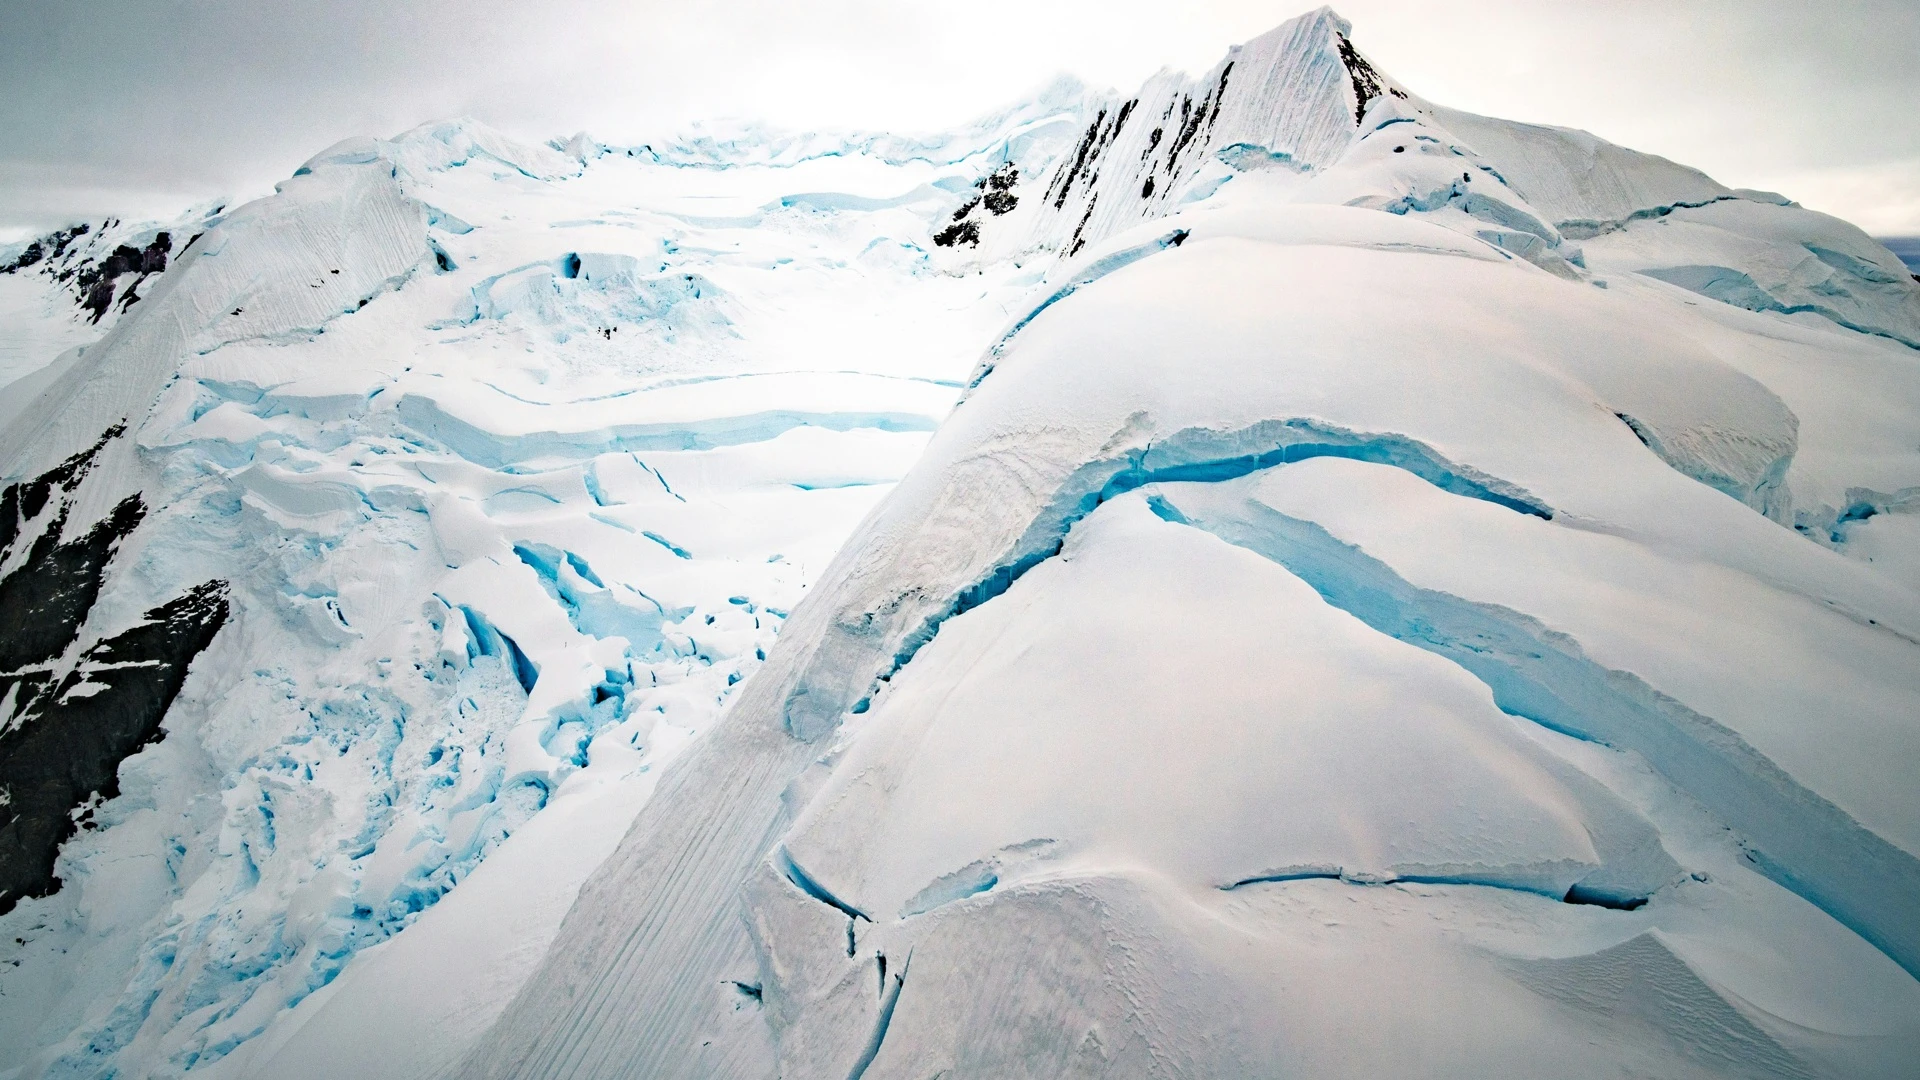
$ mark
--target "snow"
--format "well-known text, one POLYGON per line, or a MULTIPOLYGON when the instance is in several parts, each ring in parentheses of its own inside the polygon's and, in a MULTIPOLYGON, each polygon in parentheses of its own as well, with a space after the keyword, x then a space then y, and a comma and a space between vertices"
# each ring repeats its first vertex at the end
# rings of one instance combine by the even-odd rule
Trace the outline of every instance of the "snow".
POLYGON ((1911 274, 1891 253, 1851 225, 1798 207, 1743 200, 1727 200, 1693 208, 1682 208, 1654 222, 1637 223, 1616 234, 1586 244, 1592 266, 1598 272, 1637 272, 1732 305, 1757 311, 1814 312, 1839 325, 1913 345, 1920 344, 1920 300, 1913 295, 1911 274))
POLYGON ((10 385, 42 368, 49 360, 70 348, 85 344, 94 337, 93 330, 78 313, 70 311, 65 297, 49 294, 42 284, 32 278, 16 274, 0 277, 0 323, 19 330, 0 344, 0 386, 10 385))
POLYGON ((1617 228, 1638 217, 1656 217, 1662 208, 1709 203, 1735 196, 1734 192, 1694 169, 1654 156, 1615 146, 1582 131, 1496 120, 1452 109, 1432 109, 1434 120, 1472 145, 1499 169, 1503 180, 1544 211, 1553 225, 1596 234, 1617 228))
MULTIPOLYGON (((1078 1067, 1248 1075, 1290 1060, 1314 1075, 1620 1072, 1898 1075, 1915 1040, 1916 809, 1901 775, 1916 755, 1910 703, 1920 596, 1820 527, 1855 488, 1905 492, 1920 477, 1910 349, 1887 336, 1709 304, 1618 261, 1610 244, 1708 201, 1718 228, 1790 261, 1817 246, 1872 262, 1845 227, 1576 134, 1465 122, 1390 91, 1369 108, 1344 151, 1300 168, 1288 145, 1216 155, 1158 221, 1053 234, 1071 252, 977 366, 964 401, 795 612, 764 667, 582 893, 543 967, 464 1067, 481 1075, 1052 1074, 1078 1067), (1884 1009, 1858 1027, 1829 1008, 1869 969, 1884 1009), (739 1029, 733 983, 754 986, 774 1039, 739 1029), (1644 1013, 1595 987, 1644 985, 1674 1006, 1644 1013), (1357 905, 1363 930, 1313 931, 1357 905), (726 913, 745 882, 745 928, 726 913)), ((1108 178, 1137 168, 1110 115, 1087 128, 1108 178)), ((1845 300, 1895 321, 1915 290, 1878 281, 1845 300)))
MULTIPOLYGON (((900 919, 937 906, 928 890, 984 852, 1002 881, 1026 861, 1143 865, 1217 888, 1291 877, 1476 881, 1558 897, 1601 868, 1607 813, 1583 814, 1581 789, 1568 789, 1482 685, 1455 666, 1380 635, 1322 601, 1306 584, 1253 554, 1157 518, 1138 494, 1104 507, 1075 529, 1067 547, 999 599, 956 618, 911 662, 787 837, 790 856, 861 912, 900 919), (1055 673, 1043 688, 1021 677, 1022 669, 1055 673), (1363 727, 1352 714, 1355 698, 1373 703, 1363 727), (1048 762, 1045 774, 1019 767, 1022 761, 1048 762), (1218 758, 1222 744, 1237 748, 1231 762, 1218 758)), ((1671 868, 1641 883, 1650 893, 1671 868)))
POLYGON ((91 642, 199 581, 231 581, 233 613, 149 745, 60 854, 61 891, 0 914, 0 1076, 392 1076, 1463 1075, 1902 1076, 1920 1048, 1920 727, 1920 289, 1890 252, 1845 223, 1578 132, 1481 118, 1427 103, 1365 62, 1344 19, 1321 8, 1245 44, 1197 79, 1166 72, 1125 98, 1065 82, 971 127, 934 136, 799 134, 721 125, 644 146, 523 145, 469 120, 336 144, 262 201, 224 213, 97 340, 75 328, 45 277, 0 277, 1 318, 30 324, 0 431, 0 470, 28 480, 128 420, 78 492, 70 532, 137 491, 151 516, 121 547, 82 635, 91 642))
MULTIPOLYGON (((156 512, 120 553, 89 626, 106 633, 181 586, 215 576, 235 583, 236 622, 199 663, 160 743, 125 763, 121 792, 61 854, 62 891, 11 911, 4 1065, 42 1076, 137 1068, 144 1073, 337 1074, 436 1065, 477 1037, 534 965, 584 877, 611 848, 664 765, 713 720, 844 536, 911 464, 958 394, 978 340, 1004 318, 1019 270, 945 275, 923 249, 926 219, 974 176, 976 143, 943 160, 886 161, 857 150, 786 165, 686 163, 601 150, 569 156, 461 122, 426 126, 392 140, 350 140, 313 158, 271 198, 219 215, 129 314, 79 351, 31 376, 44 403, 1 429, 11 476, 33 476, 119 416, 131 416, 137 437, 110 443, 74 514, 138 489, 156 512), (383 1023, 386 1040, 340 1040, 336 1034, 383 1023)), ((60 317, 65 300, 46 276, 0 278, 60 317)))
POLYGON ((1711 563, 1682 559, 1607 533, 1569 529, 1444 495, 1400 471, 1334 459, 1319 459, 1271 474, 1251 497, 1285 515, 1316 522, 1337 538, 1381 559, 1415 584, 1479 603, 1527 612, 1581 642, 1591 659, 1611 669, 1632 671, 1711 716, 1741 717, 1743 734, 1773 761, 1797 773, 1826 774, 1828 790, 1858 783, 1862 799, 1888 802, 1850 806, 1853 814, 1911 852, 1920 846, 1920 806, 1895 778, 1901 763, 1920 750, 1920 734, 1903 722, 1920 687, 1901 662, 1909 645, 1796 593, 1766 586, 1711 563), (1505 552, 1500 568, 1442 557, 1442 551, 1463 548, 1505 552), (1724 656, 1748 656, 1751 666, 1730 670, 1724 656))

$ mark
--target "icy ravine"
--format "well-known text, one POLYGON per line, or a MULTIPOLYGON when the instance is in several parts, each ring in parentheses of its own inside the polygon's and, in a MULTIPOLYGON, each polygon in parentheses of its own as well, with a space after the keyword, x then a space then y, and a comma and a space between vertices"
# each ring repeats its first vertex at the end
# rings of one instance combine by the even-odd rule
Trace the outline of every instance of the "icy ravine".
POLYGON ((963 205, 952 241, 991 257, 1037 243, 1071 254, 991 348, 923 457, 836 558, 721 724, 683 759, 585 889, 542 967, 458 1073, 493 1076, 1438 1075, 1899 1076, 1920 1045, 1920 910, 1914 907, 1920 811, 1905 777, 1920 754, 1920 601, 1903 540, 1869 551, 1847 521, 1900 533, 1920 471, 1920 373, 1911 336, 1920 296, 1880 247, 1847 225, 1580 134, 1471 117, 1427 105, 1359 58, 1340 19, 1322 10, 1239 49, 1205 79, 1156 79, 1137 97, 1094 104, 1079 142, 1046 179, 1046 213, 998 225, 963 205))
POLYGON ((1044 101, 943 140, 858 140, 786 156, 762 142, 612 150, 582 138, 560 148, 518 145, 470 122, 426 126, 392 141, 352 140, 315 157, 271 199, 178 222, 92 229, 1 276, 38 341, 79 345, 15 381, 4 424, 7 611, 48 639, 9 661, 0 771, 45 775, 50 744, 72 759, 85 790, 11 800, 14 822, 35 821, 53 878, 7 880, 0 1072, 9 1075, 415 1075, 463 1048, 536 961, 581 879, 610 848, 667 760, 712 719, 847 531, 905 469, 954 400, 976 350, 1020 287, 1014 265, 951 274, 929 256, 928 224, 1013 152, 1042 167, 1066 101, 1044 101), (144 662, 121 654, 146 625, 190 646, 166 656, 163 694, 119 685, 144 662), (146 276, 100 271, 122 240, 168 250, 146 276), (40 585, 53 564, 67 567, 57 619, 40 585), (103 280, 117 291, 97 326, 87 300, 103 280), (134 726, 101 744, 107 720, 137 703, 134 726))

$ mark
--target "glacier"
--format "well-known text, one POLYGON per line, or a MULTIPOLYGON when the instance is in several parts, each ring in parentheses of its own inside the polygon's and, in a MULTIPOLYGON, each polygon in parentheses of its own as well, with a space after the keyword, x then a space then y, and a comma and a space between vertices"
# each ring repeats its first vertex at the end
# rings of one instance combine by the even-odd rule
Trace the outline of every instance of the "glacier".
POLYGON ((91 222, 0 252, 0 703, 0 1077, 504 1077, 1423 1076, 1904 1077, 1920 1044, 1920 283, 1894 253, 1843 221, 1575 131, 1487 118, 1429 103, 1366 59, 1347 20, 1323 7, 1246 43, 1199 76, 1166 71, 1126 96, 1067 81, 947 134, 797 133, 720 123, 645 145, 519 141, 467 119, 333 145, 260 200, 156 222, 91 222))

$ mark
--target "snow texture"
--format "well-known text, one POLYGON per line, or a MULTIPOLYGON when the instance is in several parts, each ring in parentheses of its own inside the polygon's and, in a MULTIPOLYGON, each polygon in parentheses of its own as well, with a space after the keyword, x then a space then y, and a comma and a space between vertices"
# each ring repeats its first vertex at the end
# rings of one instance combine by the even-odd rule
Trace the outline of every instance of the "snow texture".
POLYGON ((6 604, 35 604, 50 559, 69 569, 62 617, 32 616, 48 641, 9 661, 0 763, 42 768, 40 745, 70 745, 84 789, 49 811, 69 829, 46 897, 7 895, 0 1070, 19 1075, 413 1075, 452 1058, 492 1019, 537 961, 583 878, 610 850, 666 763, 714 719, 841 540, 912 462, 957 396, 974 351, 1019 294, 1018 267, 950 275, 929 255, 928 221, 1007 153, 998 127, 928 156, 891 160, 853 146, 772 164, 737 146, 720 162, 575 144, 526 147, 468 121, 426 126, 391 140, 352 139, 314 157, 270 199, 180 222, 95 226, 8 275, 43 341, 4 418, 6 604), (231 609, 160 722, 110 746, 76 741, 84 703, 109 702, 117 658, 103 651, 174 598, 209 581, 231 609), (59 275, 96 249, 172 233, 170 261, 139 281, 144 300, 92 323, 59 275), (35 706, 21 687, 61 690, 65 706, 35 706))
MULTIPOLYGON (((0 593, 72 550, 75 586, 7 678, 95 702, 115 691, 101 652, 203 586, 227 604, 149 740, 85 757, 115 783, 85 792, 46 888, 0 916, 0 1077, 609 1077, 1422 1076, 1904 1077, 1920 1040, 1920 287, 1893 254, 1845 223, 1575 131, 1483 118, 1429 104, 1367 62, 1347 21, 1323 7, 1246 43, 1199 77, 1164 72, 1127 97, 1064 82, 960 131, 915 137, 712 126, 645 146, 523 145, 467 120, 331 147, 260 203, 164 222, 69 229, 5 255, 0 316, 26 325, 0 421, 0 472, 12 487, 0 593)), ((28 734, 90 713, 7 698, 0 766, 28 734)))
MULTIPOLYGON (((1345 24, 1319 12, 1238 52, 1231 86, 1303 86, 1263 134, 1230 127, 1165 206, 1088 213, 1099 191, 1136 191, 1150 126, 1125 146, 1135 113, 1167 110, 1154 87, 1095 116, 1048 190, 1085 199, 1044 235, 1070 255, 1002 334, 920 461, 828 568, 724 721, 680 764, 576 903, 544 965, 463 1069, 485 1076, 1255 1074, 1287 1062, 1311 1074, 1898 1075, 1915 1044, 1920 811, 1902 777, 1914 758, 1916 594, 1811 524, 1860 488, 1906 491, 1918 474, 1911 351, 1896 339, 1688 299, 1651 274, 1598 279, 1583 246, 1657 227, 1689 201, 1736 208, 1729 227, 1796 260, 1775 225, 1793 214, 1842 252, 1849 229, 1593 139, 1440 112, 1344 55, 1345 24), (1297 477, 1320 497, 1298 509, 1274 486, 1297 477), (1872 971, 1875 1006, 1841 1022, 1872 971), (1848 429, 1849 406, 1887 419, 1848 429)), ((1916 294, 1847 292, 1891 326, 1916 294)))

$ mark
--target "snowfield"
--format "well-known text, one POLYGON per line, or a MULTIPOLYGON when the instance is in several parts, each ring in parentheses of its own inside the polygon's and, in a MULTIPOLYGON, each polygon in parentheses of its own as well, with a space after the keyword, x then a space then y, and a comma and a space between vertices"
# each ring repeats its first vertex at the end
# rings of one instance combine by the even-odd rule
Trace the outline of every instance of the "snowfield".
POLYGON ((141 1076, 470 1078, 1247 1076, 1906 1077, 1920 1053, 1920 280, 1852 225, 1575 131, 1498 121, 1429 104, 1372 66, 1325 8, 1248 42, 1201 76, 1164 73, 1124 98, 1064 83, 965 130, 932 137, 805 135, 722 127, 651 145, 521 144, 468 120, 335 145, 258 203, 57 236, 5 255, 0 427, 0 1001, 0 1078, 141 1076))

